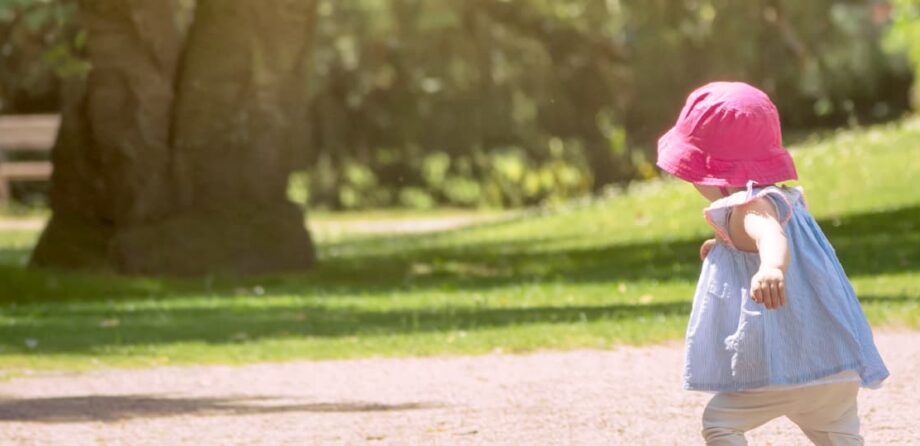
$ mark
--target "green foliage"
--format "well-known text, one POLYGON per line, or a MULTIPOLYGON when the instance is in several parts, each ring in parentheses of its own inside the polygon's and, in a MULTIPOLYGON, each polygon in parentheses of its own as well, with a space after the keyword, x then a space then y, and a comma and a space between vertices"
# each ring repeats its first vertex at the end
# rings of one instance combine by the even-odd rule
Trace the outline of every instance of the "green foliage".
MULTIPOLYGON (((563 200, 654 175, 655 139, 671 124, 689 89, 717 78, 747 80, 765 89, 778 103, 787 130, 892 119, 906 109, 910 74, 900 54, 886 54, 879 43, 889 22, 884 2, 769 0, 746 2, 731 0, 390 0, 319 0, 312 78, 304 80, 313 97, 304 123, 312 129, 312 140, 300 155, 298 169, 309 172, 309 206, 335 209, 446 204, 467 207, 523 206, 563 200)), ((0 61, 0 98, 4 111, 52 110, 57 76, 83 73, 83 39, 74 19, 74 1, 0 0, 0 33, 11 36, 0 61)), ((891 47, 916 43, 909 30, 916 0, 897 0, 891 47)), ((177 21, 184 27, 189 24, 194 0, 181 0, 177 21)))
MULTIPOLYGON (((893 0, 893 22, 886 37, 886 46, 894 52, 904 52, 913 68, 915 82, 920 82, 920 44, 920 0, 893 0)), ((914 109, 920 109, 920 87, 915 83, 912 96, 914 109)))
POLYGON ((0 0, 0 112, 31 112, 54 107, 57 101, 60 79, 84 76, 90 69, 84 58, 85 44, 85 33, 79 31, 75 20, 76 0, 0 0))
MULTIPOLYGON (((789 0, 746 2, 719 0, 658 2, 638 1, 564 0, 465 1, 419 0, 337 2, 326 0, 321 3, 315 62, 317 66, 313 120, 316 153, 328 154, 332 167, 359 161, 377 174, 379 187, 396 191, 388 203, 364 204, 360 207, 402 202, 401 188, 424 189, 436 202, 467 206, 520 206, 573 197, 608 184, 653 176, 654 141, 673 119, 689 89, 704 82, 726 78, 746 80, 764 88, 777 100, 787 129, 888 119, 905 109, 909 76, 899 58, 880 51, 880 34, 888 20, 872 3, 825 0, 805 3, 789 0), (469 192, 453 193, 439 186, 451 176, 469 192), (552 159, 544 148, 564 140, 565 156, 552 159), (440 164, 433 166, 424 160, 433 153, 440 164), (473 199, 473 182, 479 183, 479 198, 473 199)), ((320 198, 350 182, 341 177, 313 188, 329 188, 320 198)), ((330 203, 321 198, 313 203, 348 208, 349 203, 330 203)))
MULTIPOLYGON (((25 368, 76 368, 177 363, 239 363, 261 360, 524 351, 545 348, 607 347, 621 343, 640 344, 678 338, 683 334, 699 269, 698 244, 711 233, 699 215, 705 201, 690 186, 666 179, 634 184, 626 194, 579 204, 570 204, 458 230, 419 235, 333 233, 346 222, 379 218, 380 214, 320 215, 315 222, 321 260, 317 271, 257 278, 215 277, 185 281, 26 270, 20 266, 36 236, 36 231, 0 231, 0 368, 7 372, 25 368)), ((915 162, 915 148, 920 142, 920 119, 808 139, 793 152, 811 208, 835 247, 873 325, 920 328, 920 200, 914 179, 920 177, 920 163, 915 162)))
MULTIPOLYGON (((387 178, 380 173, 386 173, 392 159, 389 151, 381 151, 376 158, 384 167, 376 171, 354 161, 344 161, 341 168, 321 168, 313 172, 298 172, 290 181, 289 197, 298 202, 305 200, 316 209, 330 204, 322 200, 311 200, 315 193, 325 196, 336 193, 337 207, 352 209, 398 206, 428 210, 440 202, 463 207, 500 208, 559 202, 591 192, 592 178, 578 140, 571 140, 567 143, 558 138, 552 138, 544 151, 536 160, 520 147, 504 147, 488 152, 451 156, 444 152, 434 152, 408 160, 400 160, 407 168, 407 172, 398 177, 393 189, 380 186, 387 178)), ((652 168, 640 155, 636 165, 643 165, 648 173, 652 168)))

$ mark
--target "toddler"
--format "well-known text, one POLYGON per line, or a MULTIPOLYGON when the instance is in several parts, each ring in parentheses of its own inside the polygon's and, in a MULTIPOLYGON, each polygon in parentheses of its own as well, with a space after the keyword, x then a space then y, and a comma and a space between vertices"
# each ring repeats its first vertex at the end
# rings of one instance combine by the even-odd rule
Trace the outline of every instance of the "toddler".
POLYGON ((782 415, 791 419, 816 445, 862 445, 856 403, 859 386, 877 387, 889 374, 874 344, 870 327, 835 252, 807 209, 802 189, 775 186, 779 182, 798 179, 790 154, 783 148, 778 113, 767 94, 749 85, 736 82, 712 82, 690 94, 675 126, 658 140, 658 167, 692 184, 712 204, 703 211, 706 221, 714 228, 716 237, 703 243, 701 253, 703 264, 687 329, 684 388, 715 393, 703 412, 703 436, 709 445, 746 445, 744 433, 782 415))

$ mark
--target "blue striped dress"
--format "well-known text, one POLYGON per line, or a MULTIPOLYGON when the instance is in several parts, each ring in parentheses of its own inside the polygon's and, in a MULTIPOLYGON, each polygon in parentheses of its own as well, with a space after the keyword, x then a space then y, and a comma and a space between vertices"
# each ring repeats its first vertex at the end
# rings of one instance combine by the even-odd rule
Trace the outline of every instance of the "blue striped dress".
POLYGON ((718 242, 704 260, 686 333, 686 352, 683 379, 685 389, 716 392, 780 388, 823 383, 850 375, 868 387, 877 387, 889 374, 874 344, 871 330, 857 298, 832 247, 806 208, 801 188, 757 187, 749 185, 747 190, 716 201, 704 211, 705 218, 715 229, 718 242), (732 208, 763 196, 775 206, 789 242, 790 261, 785 278, 788 304, 778 309, 770 310, 752 300, 749 293, 750 282, 760 265, 759 255, 735 249, 728 236, 728 221, 732 208))

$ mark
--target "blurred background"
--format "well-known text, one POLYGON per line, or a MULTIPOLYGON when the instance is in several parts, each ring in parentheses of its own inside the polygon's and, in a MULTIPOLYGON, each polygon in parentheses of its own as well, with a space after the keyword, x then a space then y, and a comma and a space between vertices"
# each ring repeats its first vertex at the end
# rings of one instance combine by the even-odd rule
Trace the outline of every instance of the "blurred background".
POLYGON ((33 370, 390 356, 512 352, 654 343, 682 338, 700 272, 699 244, 713 234, 699 213, 706 203, 691 186, 660 175, 654 166, 657 137, 672 125, 690 90, 711 80, 744 80, 767 91, 781 110, 786 145, 791 149, 811 211, 835 247, 873 326, 920 329, 920 163, 920 87, 920 0, 79 0, 0 0, 0 333, 0 378, 33 370))
MULTIPOLYGON (((672 123, 688 91, 711 79, 745 80, 767 91, 779 107, 788 142, 816 129, 861 125, 898 118, 911 108, 911 83, 920 64, 919 7, 916 0, 762 0, 741 2, 726 0, 347 0, 319 0, 316 7, 309 77, 302 83, 310 102, 297 121, 309 131, 309 140, 294 149, 295 168, 289 184, 289 198, 313 209, 423 208, 509 208, 559 202, 654 177, 655 139, 672 123)), ((87 34, 79 22, 77 0, 0 0, 0 115, 58 114, 68 84, 88 75, 87 34)), ((12 207, 42 208, 47 205, 48 184, 37 180, 11 183, 12 207)), ((188 28, 196 2, 183 0, 175 10, 178 26, 188 28)), ((37 153, 6 153, 6 159, 43 158, 37 153)))

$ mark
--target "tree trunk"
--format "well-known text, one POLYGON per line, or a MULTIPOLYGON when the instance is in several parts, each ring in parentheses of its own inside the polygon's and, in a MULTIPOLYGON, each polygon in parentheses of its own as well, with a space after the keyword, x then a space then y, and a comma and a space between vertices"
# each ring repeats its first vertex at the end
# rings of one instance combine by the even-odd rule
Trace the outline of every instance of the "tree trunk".
POLYGON ((83 0, 80 10, 88 31, 89 56, 93 66, 83 98, 64 112, 64 124, 53 154, 55 171, 52 181, 52 218, 32 256, 34 266, 110 268, 125 273, 148 274, 258 273, 306 268, 314 262, 313 246, 304 225, 302 210, 285 199, 293 149, 306 146, 307 65, 315 0, 199 0, 194 21, 184 45, 180 41, 173 2, 160 0, 83 0))

